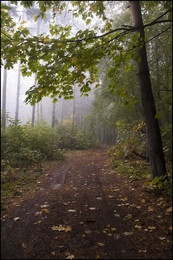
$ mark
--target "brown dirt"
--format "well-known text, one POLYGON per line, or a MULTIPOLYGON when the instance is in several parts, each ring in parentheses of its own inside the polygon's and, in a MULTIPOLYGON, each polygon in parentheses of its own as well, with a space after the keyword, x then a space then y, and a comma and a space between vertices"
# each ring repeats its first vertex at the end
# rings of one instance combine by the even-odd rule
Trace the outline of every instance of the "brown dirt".
POLYGON ((1 259, 100 259, 172 259, 172 254, 171 243, 172 239, 171 232, 171 213, 168 209, 171 205, 169 200, 163 196, 159 197, 158 194, 149 193, 146 189, 142 187, 142 181, 131 182, 128 178, 120 175, 109 167, 109 157, 105 154, 106 150, 90 150, 86 151, 77 151, 69 154, 65 160, 59 165, 55 166, 45 173, 35 189, 31 191, 24 197, 18 199, 2 214, 1 249, 1 259), (61 227, 63 231, 52 230, 52 227, 56 228, 61 227))

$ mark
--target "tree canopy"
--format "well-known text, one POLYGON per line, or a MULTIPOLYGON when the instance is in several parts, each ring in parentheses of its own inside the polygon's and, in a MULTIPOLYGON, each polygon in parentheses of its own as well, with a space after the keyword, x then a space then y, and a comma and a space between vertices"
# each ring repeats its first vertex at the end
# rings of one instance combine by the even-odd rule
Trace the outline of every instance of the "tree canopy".
MULTIPOLYGON (((27 97, 26 101, 32 104, 41 100, 43 96, 49 96, 53 98, 55 102, 62 96, 68 99, 73 97, 73 85, 77 84, 82 94, 86 94, 91 88, 91 83, 99 87, 98 69, 97 64, 104 58, 111 60, 108 70, 108 76, 111 80, 109 87, 111 93, 118 92, 121 96, 124 93, 120 83, 118 72, 123 66, 126 71, 130 70, 134 68, 132 61, 138 59, 137 50, 141 44, 138 38, 138 34, 133 27, 130 20, 125 25, 121 24, 119 27, 115 26, 115 20, 109 19, 105 8, 110 4, 115 5, 111 2, 103 1, 40 1, 9 1, 15 5, 21 4, 26 8, 32 9, 34 5, 39 6, 39 14, 33 15, 33 22, 40 18, 45 18, 48 11, 51 10, 52 14, 52 19, 49 26, 49 31, 46 36, 41 34, 37 36, 31 36, 29 29, 25 25, 25 21, 21 21, 18 25, 9 14, 10 8, 3 3, 1 7, 2 19, 2 26, 1 35, 2 43, 1 47, 2 59, 6 61, 5 67, 9 69, 20 59, 21 60, 22 76, 29 76, 33 73, 37 73, 37 86, 31 86, 27 93, 27 97), (72 25, 61 26, 54 23, 56 14, 60 15, 66 12, 72 12, 73 16, 84 20, 86 25, 84 29, 76 31, 74 36, 72 33, 72 25), (101 26, 95 26, 92 30, 88 27, 97 16, 102 20, 101 26)), ((171 4, 160 1, 150 1, 147 3, 143 3, 143 8, 144 12, 150 12, 148 7, 154 8, 159 4, 159 15, 149 20, 144 26, 146 29, 156 24, 160 24, 160 28, 159 35, 170 28, 170 22, 171 4)), ((128 2, 124 2, 124 8, 128 8, 128 2)), ((147 38, 147 42, 150 42, 156 35, 151 38, 147 38)))

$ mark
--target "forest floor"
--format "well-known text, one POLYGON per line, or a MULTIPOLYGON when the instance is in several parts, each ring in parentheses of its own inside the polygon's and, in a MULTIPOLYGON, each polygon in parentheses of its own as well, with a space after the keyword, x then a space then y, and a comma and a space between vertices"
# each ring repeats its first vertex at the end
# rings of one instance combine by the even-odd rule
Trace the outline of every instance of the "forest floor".
POLYGON ((75 151, 68 154, 65 160, 58 165, 55 165, 44 173, 40 178, 35 187, 22 197, 15 198, 10 206, 4 210, 1 216, 2 223, 1 230, 1 259, 172 259, 172 233, 171 200, 164 194, 156 194, 148 190, 143 185, 144 180, 137 180, 133 182, 127 177, 120 174, 115 170, 111 170, 109 162, 110 158, 106 153, 106 149, 93 149, 85 151, 75 151))

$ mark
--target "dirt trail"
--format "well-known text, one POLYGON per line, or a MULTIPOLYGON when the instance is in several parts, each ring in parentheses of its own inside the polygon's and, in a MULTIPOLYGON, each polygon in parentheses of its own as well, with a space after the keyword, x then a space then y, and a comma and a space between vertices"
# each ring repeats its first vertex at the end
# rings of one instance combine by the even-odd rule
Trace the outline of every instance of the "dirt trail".
MULTIPOLYGON (((78 151, 71 154, 58 166, 46 174, 38 185, 37 189, 33 191, 18 204, 13 206, 6 211, 2 217, 1 246, 1 259, 74 259, 114 259, 171 259, 171 251, 170 246, 163 245, 160 248, 160 242, 158 238, 160 230, 156 230, 147 233, 133 226, 139 223, 134 223, 130 217, 132 212, 134 218, 144 217, 143 226, 148 225, 146 211, 136 206, 131 207, 132 204, 137 201, 135 190, 135 183, 133 187, 130 183, 110 169, 107 156, 104 150, 90 150, 88 151, 78 151)), ((154 219, 149 219, 151 226, 155 226, 154 219)), ((166 217, 165 221, 170 221, 170 216, 166 217)))

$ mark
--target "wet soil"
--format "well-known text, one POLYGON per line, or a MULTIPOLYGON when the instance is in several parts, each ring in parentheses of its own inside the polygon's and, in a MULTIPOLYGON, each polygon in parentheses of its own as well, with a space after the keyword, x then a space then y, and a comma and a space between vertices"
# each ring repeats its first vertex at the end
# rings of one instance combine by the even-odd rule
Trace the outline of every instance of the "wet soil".
POLYGON ((28 192, 26 196, 18 199, 7 209, 3 211, 1 225, 1 259, 172 259, 172 235, 170 226, 172 222, 171 213, 169 209, 171 202, 164 195, 160 197, 156 194, 149 193, 142 186, 142 181, 131 182, 127 177, 122 176, 116 171, 111 169, 109 163, 109 158, 106 154, 106 149, 95 149, 86 151, 77 151, 70 153, 64 161, 45 172, 44 175, 37 184, 36 188, 28 192))

